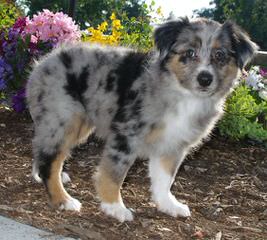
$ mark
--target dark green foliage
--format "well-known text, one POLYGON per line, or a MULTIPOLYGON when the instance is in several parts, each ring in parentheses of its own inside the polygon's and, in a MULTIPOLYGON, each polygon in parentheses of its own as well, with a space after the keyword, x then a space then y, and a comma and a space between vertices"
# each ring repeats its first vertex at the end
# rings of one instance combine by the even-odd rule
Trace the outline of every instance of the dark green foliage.
POLYGON ((221 22, 225 21, 227 19, 231 19, 233 20, 247 31, 255 42, 264 50, 267 50, 267 1, 265 0, 213 0, 211 3, 215 5, 215 8, 203 9, 199 10, 195 10, 195 14, 196 14, 202 17, 207 17, 215 20, 221 22))
POLYGON ((222 135, 228 136, 235 139, 243 139, 247 137, 254 140, 261 141, 267 141, 267 128, 266 124, 267 118, 267 102, 259 98, 255 91, 248 87, 243 84, 237 88, 227 100, 225 110, 225 114, 222 120, 218 123, 219 130, 222 135))
MULTIPOLYGON (((96 26, 108 18, 114 12, 120 20, 123 13, 127 13, 128 18, 137 17, 147 17, 147 11, 145 6, 144 1, 136 0, 89 0, 76 0, 76 9, 74 18, 83 30, 89 26, 96 26)), ((69 0, 53 0, 49 1, 45 0, 21 0, 17 2, 22 6, 26 6, 30 9, 28 15, 32 16, 34 14, 44 9, 48 9, 54 12, 58 11, 62 11, 68 14, 69 4, 69 0)))

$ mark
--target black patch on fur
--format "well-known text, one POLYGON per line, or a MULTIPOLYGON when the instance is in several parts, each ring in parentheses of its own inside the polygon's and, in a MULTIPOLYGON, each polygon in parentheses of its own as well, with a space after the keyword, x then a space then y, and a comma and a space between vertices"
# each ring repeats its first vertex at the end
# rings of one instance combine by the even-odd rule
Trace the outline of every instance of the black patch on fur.
POLYGON ((43 100, 44 92, 45 91, 41 91, 38 96, 37 99, 38 103, 39 103, 43 100))
POLYGON ((41 123, 40 122, 42 118, 42 116, 41 115, 37 115, 35 118, 35 122, 37 123, 41 123))
POLYGON ((113 108, 109 108, 108 110, 108 114, 112 114, 114 110, 113 108))
POLYGON ((121 134, 117 134, 115 138, 115 146, 113 148, 120 152, 122 152, 126 154, 129 154, 131 150, 126 136, 121 134))
POLYGON ((65 67, 67 69, 71 68, 72 64, 72 59, 68 53, 64 51, 62 51, 59 56, 59 58, 65 67))
POLYGON ((131 89, 133 84, 137 78, 141 76, 145 69, 145 65, 147 61, 147 54, 138 52, 139 53, 133 52, 129 52, 123 59, 119 65, 117 69, 113 70, 116 75, 117 90, 118 98, 117 102, 118 106, 118 109, 112 121, 111 127, 115 132, 117 129, 117 123, 127 122, 129 120, 130 116, 127 115, 129 105, 133 104, 133 102, 137 99, 139 92, 136 90, 131 89))
POLYGON ((119 163, 120 159, 117 155, 112 155, 114 154, 110 155, 109 156, 109 157, 115 164, 119 163))
POLYGON ((250 60, 256 50, 256 45, 254 45, 245 32, 233 22, 232 21, 228 21, 223 24, 222 29, 222 33, 221 37, 223 37, 223 34, 227 33, 230 38, 231 41, 232 55, 236 60, 237 66, 241 69, 243 68, 245 63, 249 60, 250 60))
POLYGON ((143 121, 141 121, 137 124, 136 128, 137 126, 137 129, 141 129, 147 124, 143 121))
POLYGON ((142 101, 143 100, 139 99, 133 104, 131 111, 132 110, 133 117, 138 116, 140 113, 140 111, 142 107, 142 101))
POLYGON ((96 50, 95 53, 95 58, 97 59, 98 63, 99 65, 100 63, 100 66, 104 64, 107 64, 107 60, 106 55, 101 52, 102 51, 96 50))
POLYGON ((107 82, 106 85, 105 89, 107 93, 108 92, 113 91, 113 90, 115 86, 116 76, 117 76, 114 71, 115 70, 111 70, 108 75, 106 81, 107 82))
POLYGON ((40 165, 39 166, 39 174, 45 185, 47 184, 47 180, 49 179, 50 175, 52 162, 54 161, 57 155, 57 151, 54 151, 56 152, 50 154, 46 153, 43 151, 39 151, 38 156, 38 161, 40 165))
POLYGON ((131 99, 131 91, 130 91, 133 84, 136 79, 141 76, 145 69, 145 65, 147 61, 147 53, 135 52, 130 52, 124 57, 122 61, 119 65, 115 72, 118 77, 117 84, 117 92, 119 97, 118 99, 118 103, 119 107, 120 107, 124 106, 127 102, 130 97, 131 99))
POLYGON ((64 87, 67 93, 68 94, 73 97, 74 100, 78 101, 83 105, 85 106, 83 97, 83 93, 87 90, 88 86, 87 79, 88 81, 89 73, 89 68, 90 67, 86 66, 84 67, 83 67, 81 72, 78 77, 75 73, 69 73, 67 72, 66 76, 67 80, 67 84, 64 87))
POLYGON ((51 71, 48 67, 44 67, 43 70, 44 74, 47 75, 51 75, 51 71))
POLYGON ((165 51, 169 51, 173 45, 176 41, 179 35, 185 27, 189 27, 190 25, 189 19, 187 17, 185 18, 180 18, 179 20, 175 21, 170 21, 161 25, 155 30, 154 35, 155 44, 160 51, 161 54, 165 51))
POLYGON ((125 122, 126 120, 126 113, 124 108, 119 108, 121 109, 118 109, 114 117, 113 121, 116 122, 125 122))
POLYGON ((181 57, 180 55, 179 61, 183 63, 184 64, 186 64, 188 59, 187 57, 182 55, 181 57))

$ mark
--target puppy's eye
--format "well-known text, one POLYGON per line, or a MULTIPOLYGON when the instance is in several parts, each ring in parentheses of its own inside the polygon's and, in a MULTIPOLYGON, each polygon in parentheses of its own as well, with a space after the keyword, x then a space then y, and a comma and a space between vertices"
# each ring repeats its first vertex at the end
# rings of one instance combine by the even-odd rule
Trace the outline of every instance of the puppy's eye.
POLYGON ((196 57, 196 53, 194 49, 189 49, 185 52, 185 56, 189 58, 192 58, 196 57))
POLYGON ((215 57, 216 61, 220 62, 224 62, 226 56, 224 51, 220 50, 216 50, 214 57, 215 57))

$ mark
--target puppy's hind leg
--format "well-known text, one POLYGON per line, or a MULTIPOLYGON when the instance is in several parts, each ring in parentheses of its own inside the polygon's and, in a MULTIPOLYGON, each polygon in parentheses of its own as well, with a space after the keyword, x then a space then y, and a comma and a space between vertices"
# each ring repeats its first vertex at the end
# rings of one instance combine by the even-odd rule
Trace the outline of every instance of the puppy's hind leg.
POLYGON ((80 211, 81 203, 77 200, 73 198, 68 194, 63 185, 61 177, 61 173, 64 162, 68 155, 67 150, 59 148, 53 150, 53 152, 47 153, 41 150, 39 153, 39 161, 41 161, 39 168, 40 175, 47 189, 50 200, 52 206, 61 209, 77 211, 80 211))
POLYGON ((34 169, 38 168, 40 176, 47 189, 52 206, 62 209, 69 210, 80 211, 81 203, 77 200, 73 198, 68 194, 63 185, 62 180, 62 170, 64 161, 68 156, 71 148, 79 143, 81 139, 85 139, 90 133, 91 129, 88 123, 85 118, 77 114, 72 116, 71 120, 67 123, 63 124, 65 126, 60 128, 54 129, 52 136, 48 133, 50 132, 47 126, 41 125, 41 130, 36 129, 36 135, 34 141, 34 152, 35 158, 33 170, 34 169))
POLYGON ((149 175, 151 179, 151 184, 152 200, 156 203, 158 210, 174 217, 180 216, 183 217, 188 217, 191 215, 188 206, 177 201, 175 197, 171 192, 170 189, 175 177, 178 168, 183 158, 173 155, 167 155, 162 157, 151 157, 149 163, 149 175))

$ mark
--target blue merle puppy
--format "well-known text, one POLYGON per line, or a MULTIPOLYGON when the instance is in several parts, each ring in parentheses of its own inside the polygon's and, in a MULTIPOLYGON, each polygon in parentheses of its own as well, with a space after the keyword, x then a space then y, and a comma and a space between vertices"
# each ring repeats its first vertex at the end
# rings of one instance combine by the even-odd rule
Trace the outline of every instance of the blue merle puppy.
POLYGON ((230 21, 223 24, 204 19, 198 19, 190 21, 186 17, 164 23, 155 30, 154 37, 156 49, 149 53, 145 53, 121 47, 106 47, 83 43, 65 46, 53 51, 36 64, 30 76, 27 87, 27 97, 29 108, 35 127, 35 134, 33 142, 33 151, 34 155, 33 172, 41 178, 46 187, 52 205, 61 209, 80 211, 81 203, 69 195, 63 187, 61 173, 64 162, 73 147, 87 139, 93 131, 107 142, 95 176, 95 187, 101 202, 101 209, 107 214, 121 221, 129 221, 133 219, 132 212, 125 207, 120 193, 120 189, 127 172, 137 157, 149 158, 149 175, 151 179, 152 200, 156 203, 158 210, 175 217, 177 216, 188 217, 190 213, 188 206, 177 201, 170 189, 178 169, 189 150, 198 145, 209 133, 221 115, 225 98, 230 91, 244 66, 252 57, 257 47, 239 27, 230 21))

